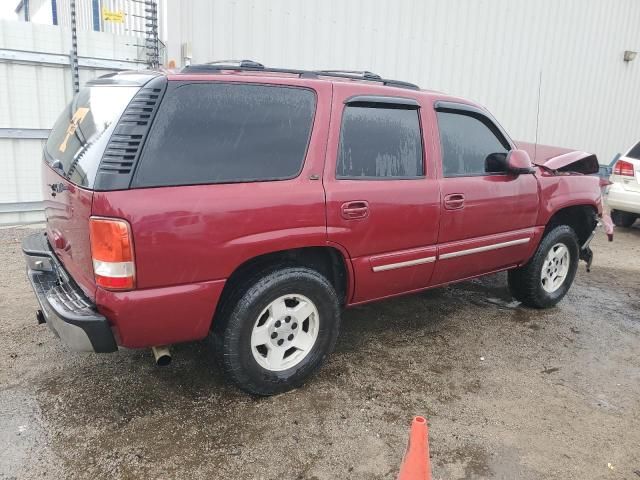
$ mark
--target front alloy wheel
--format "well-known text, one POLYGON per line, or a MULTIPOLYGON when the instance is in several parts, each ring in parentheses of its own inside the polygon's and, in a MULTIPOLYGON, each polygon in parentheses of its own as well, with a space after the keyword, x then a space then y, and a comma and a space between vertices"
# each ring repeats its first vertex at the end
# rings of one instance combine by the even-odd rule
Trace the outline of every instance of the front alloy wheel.
POLYGON ((569 271, 570 259, 569 249, 562 243, 556 243, 549 251, 544 261, 541 273, 541 284, 543 289, 549 293, 553 293, 561 287, 565 280, 569 271))
POLYGON ((508 278, 509 286, 513 296, 527 306, 537 308, 548 308, 554 306, 565 296, 571 285, 576 274, 579 258, 579 243, 575 232, 569 225, 559 225, 551 229, 545 234, 533 256, 526 265, 508 271, 508 278))

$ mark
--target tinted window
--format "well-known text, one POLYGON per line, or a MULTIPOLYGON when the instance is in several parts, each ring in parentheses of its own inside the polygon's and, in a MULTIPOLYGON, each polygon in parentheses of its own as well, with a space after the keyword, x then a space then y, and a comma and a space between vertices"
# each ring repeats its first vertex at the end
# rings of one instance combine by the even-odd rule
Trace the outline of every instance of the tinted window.
POLYGON ((460 176, 483 175, 487 173, 503 171, 502 165, 506 166, 506 155, 509 149, 508 143, 497 130, 495 126, 486 123, 473 116, 457 113, 437 112, 442 151, 443 171, 445 177, 460 176))
POLYGON ((630 158, 636 159, 640 160, 640 142, 639 142, 630 150, 626 156, 630 158))
POLYGON ((310 135, 315 108, 315 94, 307 89, 241 84, 210 84, 184 84, 166 93, 147 141, 138 171, 134 180, 134 186, 158 186, 274 180, 295 177, 301 170, 310 135))
POLYGON ((424 176, 421 134, 418 115, 418 110, 413 110, 394 108, 376 108, 347 106, 344 111, 341 128, 339 152, 337 164, 337 178, 364 178, 393 177, 400 178, 424 176))
POLYGON ((58 171, 78 185, 92 187, 98 167, 110 135, 122 113, 139 88, 130 86, 91 86, 82 89, 60 115, 49 136, 44 152, 46 161, 57 166, 58 171))

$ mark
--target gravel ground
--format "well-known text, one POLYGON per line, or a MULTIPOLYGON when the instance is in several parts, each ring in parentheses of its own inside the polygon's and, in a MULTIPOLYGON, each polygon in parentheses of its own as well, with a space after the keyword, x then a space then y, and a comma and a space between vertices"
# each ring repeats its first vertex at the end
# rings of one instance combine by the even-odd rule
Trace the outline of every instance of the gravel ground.
POLYGON ((558 308, 538 312, 514 305, 507 291, 504 273, 420 294, 347 310, 337 349, 320 373, 302 389, 271 398, 251 398, 225 383, 204 342, 175 346, 172 366, 156 368, 149 351, 124 351, 99 356, 69 352, 45 327, 35 323, 36 300, 26 280, 19 240, 34 229, 0 229, 0 469, 0 479, 66 478, 259 479, 394 479, 405 448, 409 421, 417 413, 429 417, 433 479, 513 478, 528 479, 587 478, 640 479, 640 227, 617 231, 613 245, 600 234, 594 241, 595 260, 592 273, 586 274, 582 263, 575 284, 558 308))

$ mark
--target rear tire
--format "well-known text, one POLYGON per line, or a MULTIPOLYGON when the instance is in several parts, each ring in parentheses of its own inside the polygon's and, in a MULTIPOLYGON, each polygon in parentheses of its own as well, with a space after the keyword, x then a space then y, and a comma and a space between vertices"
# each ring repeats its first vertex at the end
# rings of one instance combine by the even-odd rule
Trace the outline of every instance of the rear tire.
POLYGON ((545 235, 531 260, 524 266, 510 270, 508 274, 508 283, 513 296, 527 306, 540 309, 554 306, 566 295, 575 277, 579 259, 579 246, 577 237, 572 227, 562 225, 554 228, 545 235))
POLYGON ((216 348, 218 357, 227 377, 241 389, 251 394, 264 396, 278 394, 300 386, 318 369, 335 346, 340 324, 340 304, 335 290, 328 280, 316 271, 301 267, 287 267, 268 272, 249 282, 239 289, 236 296, 221 313, 221 318, 214 320, 219 323, 212 333, 212 339, 216 348))
POLYGON ((630 228, 634 223, 638 216, 632 213, 617 210, 613 210, 611 213, 611 218, 615 225, 619 227, 630 228))

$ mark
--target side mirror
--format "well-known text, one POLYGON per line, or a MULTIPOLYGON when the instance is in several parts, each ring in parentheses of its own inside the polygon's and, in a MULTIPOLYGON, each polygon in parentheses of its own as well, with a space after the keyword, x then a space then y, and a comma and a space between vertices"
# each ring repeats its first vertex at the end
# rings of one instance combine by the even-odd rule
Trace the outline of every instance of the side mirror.
POLYGON ((532 163, 528 154, 525 150, 516 149, 510 151, 507 156, 507 168, 508 172, 516 175, 523 174, 533 173, 533 167, 532 163))
POLYGON ((485 173, 495 173, 506 172, 508 171, 507 164, 507 153, 499 152, 501 153, 492 153, 487 156, 485 160, 485 173))

